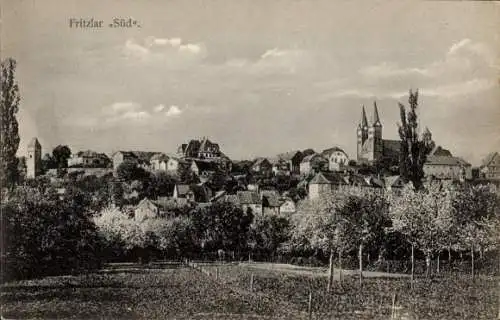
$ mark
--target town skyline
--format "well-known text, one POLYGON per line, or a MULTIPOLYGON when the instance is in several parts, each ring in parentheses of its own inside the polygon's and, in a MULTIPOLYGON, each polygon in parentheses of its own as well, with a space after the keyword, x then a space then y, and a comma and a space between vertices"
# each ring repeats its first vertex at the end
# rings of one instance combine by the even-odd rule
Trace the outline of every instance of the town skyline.
POLYGON ((398 101, 406 105, 408 89, 420 89, 420 119, 422 127, 429 127, 437 144, 476 165, 488 153, 499 149, 500 94, 498 78, 500 40, 497 32, 500 19, 500 6, 496 3, 378 3, 362 7, 344 2, 319 1, 314 3, 280 1, 274 4, 243 2, 212 1, 209 6, 198 7, 204 2, 173 2, 148 6, 130 4, 118 10, 91 1, 85 4, 47 2, 7 1, 2 12, 2 56, 11 56, 17 60, 21 100, 19 116, 21 140, 19 154, 24 155, 31 137, 38 137, 45 152, 60 144, 69 145, 74 152, 87 149, 103 152, 122 150, 146 150, 174 153, 180 143, 205 136, 221 144, 222 151, 232 159, 249 159, 259 156, 269 157, 290 150, 312 148, 317 151, 338 145, 354 159, 356 154, 356 130, 363 104, 371 118, 373 101, 377 101, 385 139, 398 139, 397 126, 399 116, 398 101), (117 16, 132 16, 141 22, 141 28, 126 30, 71 30, 67 19, 83 17, 110 18, 117 16))

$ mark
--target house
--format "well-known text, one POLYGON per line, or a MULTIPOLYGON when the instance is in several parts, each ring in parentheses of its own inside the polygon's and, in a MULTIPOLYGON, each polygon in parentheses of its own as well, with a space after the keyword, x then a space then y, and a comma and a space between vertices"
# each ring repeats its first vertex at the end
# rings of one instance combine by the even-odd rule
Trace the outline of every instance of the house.
POLYGON ((190 168, 191 172, 193 172, 196 176, 201 177, 209 177, 215 173, 219 170, 219 166, 217 162, 211 161, 193 160, 191 163, 190 168))
POLYGON ((286 164, 288 173, 291 174, 300 174, 300 164, 304 156, 303 155, 301 151, 292 151, 284 153, 278 155, 277 158, 279 164, 280 162, 280 167, 283 168, 283 164, 286 164))
POLYGON ((324 158, 328 159, 328 167, 329 171, 339 171, 348 166, 349 158, 345 151, 342 149, 338 147, 332 147, 334 148, 325 149, 321 154, 324 158))
POLYGON ((280 208, 282 203, 278 192, 273 190, 264 190, 259 194, 261 195, 262 203, 262 209, 263 213, 267 213, 279 215, 280 213, 280 208))
POLYGON ((364 106, 362 107, 361 118, 357 130, 357 159, 358 163, 377 161, 383 159, 387 159, 393 161, 397 161, 399 157, 401 142, 400 140, 391 140, 383 139, 382 132, 383 127, 380 118, 376 102, 374 102, 374 108, 372 120, 369 125, 368 122, 364 106))
POLYGON ((106 154, 102 153, 98 153, 90 150, 80 151, 73 155, 68 159, 68 167, 91 168, 107 168, 111 164, 111 160, 106 154))
POLYGON ((252 165, 251 170, 254 173, 256 173, 264 175, 268 175, 272 173, 272 168, 273 166, 269 160, 265 158, 257 158, 252 165))
POLYGON ((150 162, 151 170, 161 171, 165 171, 173 175, 179 175, 181 170, 182 170, 189 165, 188 162, 166 154, 162 153, 158 153, 151 157, 150 162))
POLYGON ((278 157, 271 159, 270 162, 272 165, 271 169, 273 174, 276 175, 290 175, 291 173, 290 165, 289 161, 284 160, 278 157))
POLYGON ((134 163, 138 166, 146 170, 150 170, 151 168, 150 161, 153 156, 159 152, 132 151, 117 151, 112 154, 113 168, 116 171, 120 164, 124 162, 129 162, 134 163))
POLYGON ((500 179, 500 153, 498 152, 493 152, 486 156, 482 161, 482 162, 481 166, 479 170, 481 174, 481 176, 487 179, 500 179))
POLYGON ((337 173, 332 173, 318 172, 308 184, 308 191, 309 199, 315 199, 323 197, 328 195, 338 188, 347 184, 343 176, 337 173))
POLYGON ((187 143, 182 144, 177 151, 180 157, 185 158, 191 158, 206 159, 217 158, 221 156, 222 154, 220 150, 219 144, 214 143, 205 137, 202 139, 193 139, 187 143))
POLYGON ((462 181, 467 179, 468 180, 472 178, 472 166, 468 163, 462 159, 457 157, 451 156, 428 156, 426 161, 423 167, 424 173, 426 177, 441 179, 461 180, 462 181))
POLYGON ((262 206, 262 201, 260 196, 258 192, 254 191, 238 191, 237 193, 238 201, 239 206, 240 205, 241 209, 245 211, 249 209, 251 209, 253 214, 256 215, 261 214, 263 213, 262 206))
POLYGON ((187 201, 200 203, 204 202, 208 202, 212 196, 212 191, 208 187, 203 184, 175 184, 173 194, 173 199, 177 199, 182 198, 187 199, 187 201))
POLYGON ((300 174, 302 175, 306 175, 312 172, 316 173, 322 171, 326 171, 328 168, 329 163, 328 160, 319 154, 318 153, 314 153, 303 158, 303 159, 300 164, 300 174))
POLYGON ((282 214, 288 214, 295 213, 296 211, 296 205, 294 201, 290 198, 286 198, 286 197, 281 199, 281 205, 279 211, 282 214))
POLYGON ((158 154, 153 155, 150 160, 151 169, 157 171, 166 171, 167 169, 167 165, 169 158, 166 154, 162 153, 158 153, 158 154))
POLYGON ((141 222, 147 219, 152 219, 157 217, 159 213, 159 208, 157 204, 150 200, 146 197, 146 198, 142 199, 136 207, 135 206, 134 213, 134 219, 139 222, 141 222))

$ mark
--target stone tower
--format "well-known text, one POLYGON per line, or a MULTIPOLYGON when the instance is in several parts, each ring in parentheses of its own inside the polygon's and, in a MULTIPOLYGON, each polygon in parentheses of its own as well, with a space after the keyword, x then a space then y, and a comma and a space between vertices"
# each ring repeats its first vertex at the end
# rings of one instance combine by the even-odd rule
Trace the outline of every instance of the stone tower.
POLYGON ((357 160, 359 161, 363 160, 364 156, 363 155, 363 146, 368 138, 368 123, 365 110, 365 109, 364 105, 362 108, 362 112, 360 121, 358 125, 357 132, 357 160))
POLYGON ((368 131, 368 139, 372 144, 371 149, 371 153, 369 157, 369 161, 373 161, 381 159, 383 155, 383 150, 382 129, 382 125, 380 121, 378 110, 376 102, 374 102, 374 108, 372 122, 370 127, 368 131))
POLYGON ((27 155, 26 159, 27 173, 27 178, 33 178, 37 177, 40 173, 41 169, 41 157, 42 149, 40 144, 37 138, 35 136, 29 143, 27 147, 27 155))

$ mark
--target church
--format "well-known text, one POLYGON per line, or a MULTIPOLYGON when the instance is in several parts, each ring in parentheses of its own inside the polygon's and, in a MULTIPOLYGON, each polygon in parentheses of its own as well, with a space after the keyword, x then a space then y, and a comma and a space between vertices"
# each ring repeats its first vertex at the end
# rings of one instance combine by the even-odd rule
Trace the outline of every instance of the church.
POLYGON ((373 113, 371 123, 368 122, 364 105, 362 108, 361 119, 357 129, 357 159, 358 163, 372 163, 384 159, 392 161, 396 161, 399 159, 400 145, 400 140, 389 140, 383 139, 382 131, 383 127, 380 119, 376 101, 374 104, 373 113))

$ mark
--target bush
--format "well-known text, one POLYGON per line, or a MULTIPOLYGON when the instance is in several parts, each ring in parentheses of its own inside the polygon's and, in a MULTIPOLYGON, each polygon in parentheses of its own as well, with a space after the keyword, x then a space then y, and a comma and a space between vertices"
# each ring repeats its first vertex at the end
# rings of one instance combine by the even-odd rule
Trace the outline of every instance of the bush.
POLYGON ((2 281, 78 272, 98 268, 100 264, 99 256, 101 241, 94 224, 89 218, 88 214, 79 202, 80 198, 70 196, 63 200, 50 188, 42 193, 38 189, 24 187, 18 189, 7 199, 1 204, 2 218, 2 262, 3 266, 2 281))

